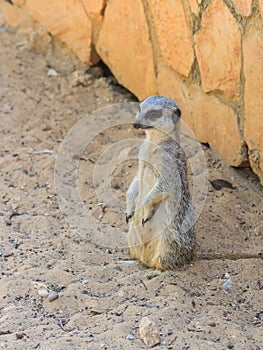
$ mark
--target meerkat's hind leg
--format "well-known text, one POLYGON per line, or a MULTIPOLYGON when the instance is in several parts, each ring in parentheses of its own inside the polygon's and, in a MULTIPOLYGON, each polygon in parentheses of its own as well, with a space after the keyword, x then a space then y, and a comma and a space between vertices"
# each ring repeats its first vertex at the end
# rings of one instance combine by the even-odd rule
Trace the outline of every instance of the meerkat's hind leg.
POLYGON ((146 273, 146 277, 148 280, 152 279, 161 275, 164 271, 159 269, 152 269, 146 273))

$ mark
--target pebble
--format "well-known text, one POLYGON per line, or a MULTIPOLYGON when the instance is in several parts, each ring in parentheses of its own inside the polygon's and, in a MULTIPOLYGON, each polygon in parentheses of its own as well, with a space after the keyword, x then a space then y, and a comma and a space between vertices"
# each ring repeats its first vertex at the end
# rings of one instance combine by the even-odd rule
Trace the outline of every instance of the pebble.
POLYGON ((49 77, 57 77, 58 75, 59 74, 55 71, 57 70, 51 69, 49 69, 47 75, 49 77))
POLYGON ((57 294, 55 291, 51 291, 53 292, 50 292, 48 296, 48 300, 51 302, 59 298, 58 292, 57 294))
POLYGON ((16 333, 16 338, 18 339, 22 339, 24 337, 24 333, 23 332, 20 332, 16 333))
POLYGON ((234 282, 229 278, 228 277, 227 281, 224 282, 222 286, 222 288, 226 291, 228 291, 233 288, 234 284, 234 282))
POLYGON ((89 281, 88 279, 84 279, 83 281, 82 279, 82 284, 84 284, 84 285, 90 282, 89 281))
POLYGON ((147 317, 143 317, 139 325, 139 330, 140 336, 145 345, 150 348, 156 346, 154 345, 160 344, 160 335, 155 323, 152 321, 147 317))
POLYGON ((132 334, 129 334, 126 336, 126 340, 134 340, 135 338, 136 337, 132 334))
POLYGON ((211 327, 215 327, 216 325, 217 324, 213 321, 212 321, 207 324, 211 327))
POLYGON ((170 335, 174 333, 174 330, 171 328, 170 327, 167 331, 167 335, 170 335))
POLYGON ((38 295, 42 297, 47 297, 49 294, 48 290, 44 289, 40 289, 39 291, 38 289, 38 295))
POLYGON ((84 87, 90 86, 92 84, 93 80, 91 75, 81 71, 76 71, 72 73, 70 79, 70 85, 71 89, 73 87, 83 86, 84 87))

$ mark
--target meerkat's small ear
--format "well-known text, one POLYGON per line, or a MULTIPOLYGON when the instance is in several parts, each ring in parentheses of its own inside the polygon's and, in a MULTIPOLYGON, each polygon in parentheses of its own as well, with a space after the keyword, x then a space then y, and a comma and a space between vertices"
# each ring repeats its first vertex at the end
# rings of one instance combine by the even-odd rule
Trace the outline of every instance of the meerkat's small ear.
POLYGON ((173 121, 174 123, 178 122, 179 119, 181 115, 181 110, 178 108, 174 110, 172 116, 173 121))

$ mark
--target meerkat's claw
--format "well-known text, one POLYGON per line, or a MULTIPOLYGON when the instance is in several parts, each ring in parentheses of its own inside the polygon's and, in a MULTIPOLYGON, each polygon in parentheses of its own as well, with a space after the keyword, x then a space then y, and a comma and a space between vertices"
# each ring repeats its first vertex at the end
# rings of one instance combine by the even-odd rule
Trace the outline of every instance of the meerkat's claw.
POLYGON ((133 217, 134 213, 128 213, 130 214, 126 213, 126 222, 128 225, 129 219, 131 219, 133 217))
POLYGON ((149 217, 145 219, 142 219, 142 225, 144 228, 145 223, 149 221, 151 218, 152 217, 149 217))

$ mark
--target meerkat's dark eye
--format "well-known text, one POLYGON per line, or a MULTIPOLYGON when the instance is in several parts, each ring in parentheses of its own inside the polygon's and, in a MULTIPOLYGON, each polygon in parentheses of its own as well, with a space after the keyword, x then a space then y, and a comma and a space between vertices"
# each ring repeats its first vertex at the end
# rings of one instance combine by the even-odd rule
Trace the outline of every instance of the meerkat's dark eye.
POLYGON ((177 111, 173 112, 179 117, 181 116, 181 110, 179 108, 175 110, 177 111))
POLYGON ((153 120, 158 118, 162 116, 162 111, 158 110, 153 110, 148 112, 147 112, 145 116, 147 118, 153 120))

